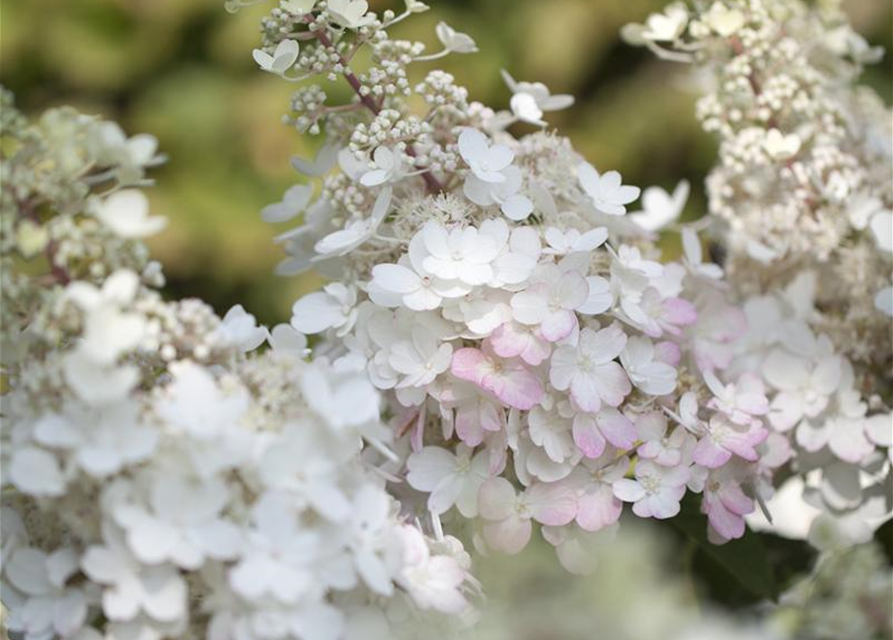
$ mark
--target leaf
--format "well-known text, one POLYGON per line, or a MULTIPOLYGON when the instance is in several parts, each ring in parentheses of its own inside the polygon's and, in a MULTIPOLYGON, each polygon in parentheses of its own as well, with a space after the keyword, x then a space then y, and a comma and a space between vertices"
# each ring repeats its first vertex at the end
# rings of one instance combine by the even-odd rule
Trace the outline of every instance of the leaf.
MULTIPOLYGON (((699 553, 694 560, 695 567, 711 569, 705 577, 709 587, 719 587, 721 591, 728 591, 722 583, 721 576, 718 582, 710 578, 716 578, 714 569, 721 569, 725 574, 726 581, 731 578, 752 596, 776 600, 778 596, 778 587, 769 557, 761 536, 748 530, 742 538, 720 545, 712 544, 707 537, 707 518, 699 512, 698 499, 690 494, 683 500, 681 513, 669 521, 696 544, 699 553), (706 563, 699 557, 701 554, 711 561, 706 563)), ((742 599, 742 594, 734 593, 719 599, 739 601, 742 599)))
POLYGON ((875 540, 879 543, 885 554, 889 563, 893 564, 893 520, 888 520, 885 524, 878 528, 875 534, 875 540))

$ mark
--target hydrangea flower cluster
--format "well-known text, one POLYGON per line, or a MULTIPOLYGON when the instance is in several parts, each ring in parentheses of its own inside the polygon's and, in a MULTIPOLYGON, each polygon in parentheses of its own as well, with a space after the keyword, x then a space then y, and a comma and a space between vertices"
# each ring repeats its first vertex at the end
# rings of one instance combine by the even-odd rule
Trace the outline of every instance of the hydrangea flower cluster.
MULTIPOLYGON (((336 281, 295 302, 291 325, 302 334, 323 334, 317 350, 336 362, 362 367, 383 394, 402 456, 391 469, 407 512, 445 517, 458 531, 468 520, 479 546, 516 554, 527 544, 536 523, 572 571, 587 544, 614 527, 626 503, 638 517, 665 519, 677 515, 685 493, 702 494, 701 505, 717 543, 744 535, 744 516, 755 510, 756 483, 769 471, 759 465, 769 404, 759 377, 727 373, 735 330, 723 319, 744 317, 725 301, 721 268, 704 262, 695 230, 685 229, 686 258, 680 263, 661 263, 652 232, 674 220, 684 205, 687 183, 671 194, 650 188, 642 211, 624 215, 641 194, 615 171, 597 169, 575 153, 568 140, 540 130, 515 139, 505 128, 518 122, 542 128, 544 112, 569 106, 570 97, 552 95, 544 85, 505 78, 513 95, 509 110, 496 112, 469 101, 467 92, 441 71, 410 87, 407 67, 427 60, 423 44, 390 40, 386 27, 424 7, 411 1, 403 15, 361 13, 361 23, 346 25, 330 3, 283 3, 263 22, 264 44, 254 54, 261 68, 286 78, 343 74, 357 93, 351 104, 317 107, 293 118, 300 131, 325 127, 328 139, 315 160, 294 159, 295 169, 322 182, 319 191, 299 183, 263 213, 278 222, 305 212, 303 224, 279 236, 290 256, 279 269, 290 274, 315 265, 336 281), (359 74, 349 67, 353 54, 363 46, 371 48, 372 67, 359 74), (412 93, 422 96, 428 112, 414 115, 405 101, 412 93), (269 62, 287 56, 287 68, 269 62)), ((447 53, 474 50, 469 38, 441 25, 437 34, 447 53)), ((307 104, 308 89, 302 87, 291 104, 307 104)))
MULTIPOLYGON (((260 213, 272 225, 304 218, 277 238, 288 255, 277 270, 286 276, 314 267, 332 281, 294 304, 291 321, 268 330, 239 305, 220 318, 199 300, 164 302, 158 290, 165 280, 141 241, 164 228, 165 218, 149 214, 145 170, 162 160, 152 136, 127 137, 116 124, 58 108, 31 125, 2 92, 0 230, 3 341, 2 518, 0 577, 10 630, 28 639, 342 640, 446 637, 476 618, 472 602, 480 591, 459 535, 483 551, 520 552, 538 529, 570 572, 592 569, 590 549, 615 535, 623 508, 638 518, 673 519, 688 493, 706 516, 709 539, 718 544, 741 537, 783 477, 801 475, 810 501, 823 508, 812 539, 865 540, 889 512, 891 445, 886 307, 891 193, 875 162, 890 160, 888 114, 871 95, 851 88, 858 66, 874 54, 831 6, 811 11, 795 0, 675 4, 625 33, 664 57, 710 65, 720 82, 699 108, 705 127, 722 135, 721 162, 709 180, 712 218, 727 233, 728 271, 706 260, 694 226, 676 226, 690 187, 682 181, 673 192, 624 184, 619 172, 591 165, 546 126, 547 113, 571 106, 573 98, 503 73, 512 98, 501 112, 472 101, 451 75, 437 69, 412 82, 411 70, 443 56, 476 52, 474 39, 440 22, 434 54, 423 43, 390 39, 388 28, 429 8, 417 0, 405 0, 404 12, 375 14, 364 0, 281 0, 261 22, 262 42, 252 55, 261 71, 298 84, 285 121, 302 133, 326 133, 315 159, 291 159, 303 179, 260 213), (662 261, 656 233, 670 227, 681 234, 683 256, 662 261), (333 105, 318 79, 348 82, 356 97, 333 105), (852 323, 861 339, 841 337, 852 323)), ((231 12, 255 1, 228 0, 231 12)))
POLYGON ((641 25, 628 25, 624 32, 628 40, 649 46, 660 55, 689 61, 706 69, 712 85, 697 104, 697 114, 705 130, 720 137, 719 161, 707 179, 710 214, 721 224, 728 251, 727 270, 741 292, 750 294, 786 284, 798 270, 818 271, 824 284, 816 296, 823 313, 817 324, 852 360, 873 367, 876 372, 889 371, 893 349, 889 324, 893 309, 893 187, 888 176, 893 157, 893 116, 880 97, 869 87, 856 85, 863 65, 878 61, 884 54, 852 30, 838 2, 824 2, 812 9, 799 0, 761 1, 722 0, 710 3, 673 3, 641 25))
POLYGON ((884 54, 853 31, 836 1, 809 8, 798 0, 778 2, 724 0, 706 4, 674 3, 642 24, 627 26, 626 39, 649 47, 661 56, 691 62, 708 70, 713 86, 698 102, 698 115, 705 129, 720 136, 719 162, 707 180, 714 234, 727 250, 727 277, 747 316, 749 331, 736 348, 732 370, 761 376, 772 404, 766 419, 774 452, 766 457, 803 477, 807 503, 820 509, 852 541, 865 542, 893 510, 890 462, 893 426, 891 411, 891 274, 893 270, 893 187, 889 172, 893 157, 890 111, 870 88, 855 85, 863 64, 876 61, 884 54))
POLYGON ((66 110, 50 111, 35 125, 18 115, 4 91, 2 138, 4 142, 2 212, 4 380, 2 444, 2 600, 8 612, 3 624, 15 637, 33 640, 55 638, 124 640, 174 638, 319 640, 428 637, 418 627, 459 626, 474 613, 468 599, 478 591, 461 544, 434 525, 431 536, 402 516, 379 468, 392 457, 390 432, 380 423, 380 396, 364 374, 345 363, 307 362, 305 338, 285 324, 268 331, 239 306, 220 318, 198 300, 164 302, 155 286, 164 281, 139 239, 160 230, 165 219, 149 215, 142 171, 157 160, 153 137, 125 137, 118 126, 66 110), (267 341, 271 347, 260 354, 247 355, 267 341))

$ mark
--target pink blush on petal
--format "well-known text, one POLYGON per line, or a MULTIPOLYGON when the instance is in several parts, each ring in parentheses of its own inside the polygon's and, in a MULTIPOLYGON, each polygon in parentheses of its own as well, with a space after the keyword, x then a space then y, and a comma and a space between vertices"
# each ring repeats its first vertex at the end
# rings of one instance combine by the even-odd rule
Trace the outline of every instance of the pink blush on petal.
POLYGON ((587 458, 594 459, 602 455, 605 449, 606 441, 598 429, 594 419, 588 416, 579 416, 574 421, 572 433, 574 441, 577 446, 587 458))
POLYGON ((481 386, 492 393, 507 406, 522 410, 528 410, 539 404, 544 394, 544 390, 541 382, 534 374, 523 368, 504 370, 498 373, 494 372, 485 375, 481 382, 481 386))
POLYGON ((461 379, 480 385, 486 366, 486 359, 484 355, 480 350, 472 348, 462 348, 453 353, 451 364, 451 370, 452 374, 461 379))
POLYGON ((728 451, 716 445, 709 436, 704 436, 698 443, 693 451, 692 456, 695 462, 707 468, 714 469, 719 467, 726 463, 730 459, 732 454, 728 451))
POLYGON ((540 326, 540 330, 544 338, 550 342, 556 342, 566 337, 572 333, 578 325, 577 315, 572 311, 568 310, 560 310, 551 313, 545 318, 540 326))
POLYGON ((682 326, 695 323, 697 319, 697 311, 693 304, 681 298, 669 298, 663 301, 664 317, 669 323, 682 326))

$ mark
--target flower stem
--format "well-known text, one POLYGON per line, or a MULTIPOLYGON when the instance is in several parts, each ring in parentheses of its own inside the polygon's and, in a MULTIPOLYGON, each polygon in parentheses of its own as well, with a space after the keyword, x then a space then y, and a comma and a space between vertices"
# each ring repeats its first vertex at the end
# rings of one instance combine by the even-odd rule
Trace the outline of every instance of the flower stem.
MULTIPOLYGON (((342 74, 359 98, 362 104, 374 114, 378 115, 381 110, 379 106, 371 96, 363 93, 361 83, 355 74, 349 70, 347 61, 338 53, 340 63, 344 69, 342 74)), ((444 190, 443 185, 429 170, 425 170, 421 175, 425 182, 430 193, 438 193, 444 190)), ((327 49, 337 52, 331 40, 323 29, 314 31, 318 42, 327 49)), ((417 158, 418 154, 412 145, 408 145, 406 151, 409 156, 417 158)))

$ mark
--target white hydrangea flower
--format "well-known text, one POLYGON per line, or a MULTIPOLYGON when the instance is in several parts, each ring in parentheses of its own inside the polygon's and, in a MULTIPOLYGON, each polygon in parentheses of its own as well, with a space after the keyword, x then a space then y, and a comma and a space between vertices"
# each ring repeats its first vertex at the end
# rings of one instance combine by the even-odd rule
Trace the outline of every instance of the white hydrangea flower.
POLYGON ((253 58, 262 70, 278 75, 283 75, 292 68, 298 58, 299 52, 299 44, 296 40, 286 39, 278 43, 272 55, 260 49, 253 49, 253 58))
POLYGON ((567 109, 574 104, 573 96, 565 94, 552 95, 548 88, 543 83, 517 82, 506 70, 501 71, 503 79, 513 94, 510 104, 513 113, 519 120, 540 126, 546 125, 542 118, 545 112, 567 109))
POLYGON ((24 601, 16 607, 7 623, 10 631, 22 633, 27 640, 60 636, 67 637, 73 636, 82 629, 86 621, 91 598, 87 591, 79 586, 65 586, 69 579, 78 572, 79 556, 73 548, 61 548, 49 554, 31 547, 19 547, 13 551, 3 569, 10 584, 23 595, 24 601))
POLYGON ((226 341, 237 346, 244 352, 249 352, 256 349, 267 340, 268 334, 267 328, 263 326, 258 326, 255 316, 247 312, 242 305, 237 304, 227 311, 218 330, 221 337, 226 341))
POLYGON ((125 401, 98 407, 82 406, 72 403, 64 414, 47 414, 39 418, 34 425, 34 440, 47 447, 69 451, 73 454, 73 461, 86 473, 96 478, 101 478, 117 473, 126 467, 144 461, 154 452, 158 439, 158 430, 147 424, 141 414, 141 408, 133 402, 125 401))
POLYGON ((398 181, 402 177, 403 169, 403 162, 402 155, 399 151, 395 151, 383 146, 379 146, 373 153, 372 169, 364 174, 360 177, 360 183, 365 186, 372 187, 387 183, 398 181))
POLYGON ((315 334, 330 329, 336 329, 339 336, 343 336, 351 330, 357 317, 357 293, 355 287, 347 287, 340 283, 333 283, 324 287, 323 291, 309 294, 301 298, 293 305, 292 312, 291 326, 298 331, 305 334, 315 334))
POLYGON ((364 0, 328 0, 327 7, 327 12, 338 25, 347 29, 355 30, 367 26, 376 20, 375 14, 368 11, 368 3, 364 0))
POLYGON ((167 219, 161 216, 150 216, 148 199, 142 191, 135 189, 125 189, 116 192, 101 200, 95 201, 94 214, 100 221, 121 237, 130 239, 147 237, 155 234, 162 230, 167 224, 167 219))
POLYGON ((589 163, 583 162, 577 166, 577 175, 581 186, 597 210, 610 215, 622 215, 626 213, 626 205, 634 201, 639 197, 640 191, 638 187, 621 184, 621 175, 615 171, 609 171, 602 175, 589 163))
POLYGON ((81 568, 91 580, 106 587, 102 596, 102 611, 110 621, 119 622, 134 621, 142 612, 156 622, 171 623, 183 619, 187 609, 187 586, 174 566, 163 564, 149 566, 141 564, 127 550, 122 534, 111 527, 105 527, 104 532, 104 543, 88 547, 81 561, 81 568))
POLYGON ((464 517, 470 518, 477 516, 477 495, 481 484, 488 476, 488 462, 485 450, 475 453, 470 447, 460 444, 455 453, 439 447, 426 447, 410 456, 407 461, 407 482, 415 489, 429 493, 428 508, 434 514, 442 514, 455 505, 464 517))
POLYGON ((313 188, 309 185, 298 184, 291 187, 286 191, 281 202, 276 203, 266 206, 261 212, 262 219, 266 222, 271 223, 275 223, 284 222, 290 220, 305 210, 311 199, 313 194, 313 188))
POLYGON ((344 255, 367 241, 375 234, 388 212, 390 207, 392 193, 390 188, 384 188, 377 197, 369 218, 352 222, 343 229, 332 232, 316 242, 314 249, 318 255, 313 260, 318 261, 322 259, 344 255))
POLYGON ((658 231, 677 220, 684 209, 690 192, 690 183, 686 180, 682 180, 676 186, 671 194, 659 186, 647 187, 642 194, 642 211, 631 213, 630 216, 639 226, 648 231, 658 231))

